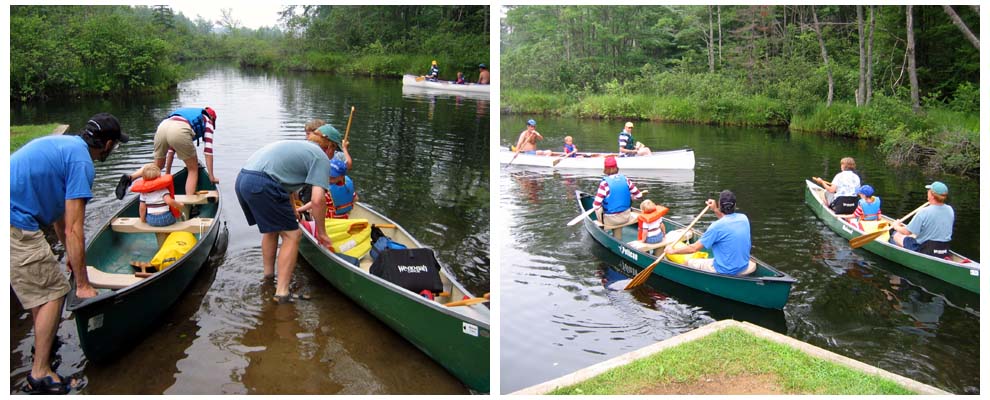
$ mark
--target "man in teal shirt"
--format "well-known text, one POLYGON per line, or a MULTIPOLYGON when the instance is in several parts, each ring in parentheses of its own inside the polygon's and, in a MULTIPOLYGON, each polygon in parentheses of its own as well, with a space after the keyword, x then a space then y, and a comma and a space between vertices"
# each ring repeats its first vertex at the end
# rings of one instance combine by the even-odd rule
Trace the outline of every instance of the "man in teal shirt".
POLYGON ((954 209, 945 203, 948 195, 948 188, 944 183, 937 181, 925 186, 927 190, 928 206, 918 212, 911 222, 906 226, 898 221, 893 227, 895 231, 892 239, 895 244, 910 250, 937 257, 944 257, 948 255, 954 221, 954 209))
MULTIPOLYGON (((278 262, 278 278, 274 300, 279 303, 291 302, 297 297, 289 293, 289 286, 296 261, 299 243, 302 236, 290 194, 300 189, 305 184, 312 185, 311 199, 323 199, 325 191, 329 189, 330 160, 325 153, 329 140, 319 135, 309 135, 309 141, 278 141, 261 148, 249 158, 238 175, 235 184, 235 192, 249 225, 257 224, 262 236, 262 248, 264 275, 266 279, 273 277, 275 272, 276 257, 278 262), (282 247, 278 246, 278 239, 282 238, 282 247)), ((325 228, 325 203, 317 200, 314 204, 312 215, 315 221, 316 237, 321 245, 329 247, 331 243, 325 228)))

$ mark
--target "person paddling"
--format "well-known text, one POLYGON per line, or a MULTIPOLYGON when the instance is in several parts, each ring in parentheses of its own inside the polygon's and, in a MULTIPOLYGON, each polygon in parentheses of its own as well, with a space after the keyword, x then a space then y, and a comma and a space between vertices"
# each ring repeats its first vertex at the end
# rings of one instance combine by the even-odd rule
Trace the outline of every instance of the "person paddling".
POLYGON ((436 82, 439 78, 440 70, 436 60, 433 60, 430 68, 428 72, 425 76, 426 80, 436 82))
POLYGON ((699 251, 703 248, 710 248, 713 254, 713 258, 691 258, 687 260, 687 266, 694 269, 721 274, 742 276, 750 274, 756 270, 756 264, 750 261, 750 253, 752 245, 750 223, 746 215, 735 212, 736 200, 735 194, 728 190, 724 190, 720 193, 718 203, 711 199, 706 200, 706 205, 713 210, 718 218, 696 242, 683 247, 667 246, 664 251, 668 254, 691 254, 699 251))
POLYGON ((838 215, 852 214, 855 210, 858 203, 858 198, 857 193, 861 184, 860 177, 855 173, 856 165, 855 160, 851 157, 845 157, 840 160, 840 172, 836 174, 831 182, 827 182, 817 176, 812 179, 835 196, 829 205, 830 209, 838 215))
POLYGON ((651 154, 651 150, 641 143, 635 141, 632 132, 634 125, 632 122, 626 122, 623 131, 620 132, 618 136, 619 152, 620 157, 637 156, 643 156, 651 154))
POLYGON ((537 154, 536 145, 536 141, 543 140, 543 136, 536 130, 536 121, 532 119, 528 120, 526 129, 520 133, 519 137, 516 143, 516 153, 520 152, 526 154, 537 154))
POLYGON ((929 185, 926 185, 928 206, 922 209, 917 214, 906 226, 898 220, 893 227, 895 232, 891 239, 894 244, 910 250, 937 257, 945 257, 949 255, 950 246, 954 221, 954 209, 945 203, 948 197, 948 189, 946 185, 938 180, 929 185))

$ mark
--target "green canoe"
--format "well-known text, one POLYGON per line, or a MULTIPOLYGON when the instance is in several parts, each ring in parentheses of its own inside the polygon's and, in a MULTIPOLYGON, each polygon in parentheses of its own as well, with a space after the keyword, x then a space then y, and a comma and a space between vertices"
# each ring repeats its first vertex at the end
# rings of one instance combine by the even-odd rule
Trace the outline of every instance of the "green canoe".
MULTIPOLYGON (((299 254, 335 287, 375 316, 437 362, 473 390, 485 393, 490 392, 490 309, 481 303, 465 306, 445 307, 445 303, 474 297, 455 280, 444 268, 440 269, 443 291, 450 294, 430 300, 368 272, 372 262, 370 254, 360 257, 360 266, 354 265, 318 244, 315 238, 304 228, 303 239, 300 244, 299 254)), ((356 203, 350 214, 350 219, 367 219, 369 223, 380 227, 385 235, 409 248, 420 248, 424 247, 402 227, 362 203, 356 203)))
POLYGON ((125 206, 112 217, 89 242, 86 249, 87 270, 90 281, 98 290, 98 296, 82 300, 75 296, 75 281, 71 280, 72 287, 67 297, 66 311, 73 312, 82 349, 88 360, 99 363, 108 361, 138 343, 165 312, 178 300, 208 259, 222 229, 222 223, 215 219, 221 212, 219 193, 209 179, 204 169, 200 168, 199 189, 210 193, 201 195, 183 196, 186 174, 185 168, 173 176, 177 200, 198 207, 199 216, 172 225, 172 229, 184 229, 198 239, 193 247, 173 264, 162 271, 153 273, 143 278, 137 277, 131 261, 150 261, 159 250, 159 242, 164 240, 168 233, 155 233, 156 229, 139 222, 139 203, 137 195, 130 195, 125 206))
MULTIPOLYGON (((751 261, 756 263, 757 270, 748 276, 733 276, 707 272, 693 269, 666 259, 660 262, 653 270, 653 274, 701 291, 725 298, 769 309, 782 309, 787 302, 792 285, 796 282, 794 278, 751 256, 751 261)), ((639 269, 646 268, 656 260, 656 256, 640 250, 626 242, 615 238, 612 234, 605 231, 598 223, 596 215, 592 213, 582 222, 595 240, 639 269)), ((593 207, 594 196, 580 191, 575 192, 580 212, 585 212, 593 207)), ((622 238, 633 238, 637 237, 637 225, 623 227, 622 238)), ((663 218, 668 234, 676 229, 681 229, 685 226, 663 218)), ((692 230, 693 236, 688 243, 693 243, 701 234, 696 230, 692 230)), ((707 248, 702 251, 711 252, 707 248)), ((639 271, 623 271, 635 273, 639 271)), ((663 251, 658 248, 655 252, 663 251)))
MULTIPOLYGON (((939 258, 908 250, 884 240, 875 240, 862 247, 862 248, 889 260, 975 293, 979 293, 980 265, 977 261, 968 259, 950 250, 950 259, 939 258)), ((825 189, 806 179, 805 201, 815 214, 819 218, 831 229, 847 240, 862 236, 864 232, 838 216, 826 204, 825 189)), ((886 222, 892 222, 896 219, 881 215, 886 222)))

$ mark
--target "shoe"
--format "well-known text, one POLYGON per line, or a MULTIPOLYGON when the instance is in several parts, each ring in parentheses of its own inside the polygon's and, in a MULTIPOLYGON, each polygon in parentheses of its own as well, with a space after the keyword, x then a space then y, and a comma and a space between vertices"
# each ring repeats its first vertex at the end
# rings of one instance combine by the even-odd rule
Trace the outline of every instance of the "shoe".
POLYGON ((116 187, 115 192, 116 198, 119 200, 123 199, 126 193, 127 188, 129 187, 132 181, 129 175, 123 174, 120 179, 116 187))
POLYGON ((39 379, 33 378, 29 373, 27 377, 27 387, 25 387, 25 391, 31 394, 54 395, 63 395, 67 394, 73 390, 80 390, 85 386, 85 382, 81 379, 70 377, 69 378, 58 375, 60 381, 56 382, 53 377, 49 376, 39 379))
POLYGON ((296 302, 296 300, 309 300, 312 298, 307 294, 299 294, 291 293, 284 296, 275 295, 272 300, 277 304, 291 304, 296 302))

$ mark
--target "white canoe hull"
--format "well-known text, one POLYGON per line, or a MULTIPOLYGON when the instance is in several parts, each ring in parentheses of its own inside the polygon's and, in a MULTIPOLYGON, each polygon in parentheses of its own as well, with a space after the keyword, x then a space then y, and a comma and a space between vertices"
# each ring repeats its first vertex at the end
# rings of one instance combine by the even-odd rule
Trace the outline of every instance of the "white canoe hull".
POLYGON ((417 82, 417 76, 411 75, 403 75, 403 86, 424 88, 452 92, 477 93, 481 93, 490 94, 490 85, 483 85, 474 83, 460 84, 456 84, 450 81, 444 81, 442 80, 433 82, 424 80, 417 82))
MULTIPOLYGON (((603 170, 605 157, 616 153, 579 153, 578 157, 561 158, 559 152, 549 156, 543 155, 534 155, 521 153, 517 154, 510 151, 501 151, 499 155, 500 164, 507 164, 525 166, 535 166, 562 169, 588 169, 603 170), (557 164, 553 165, 554 160, 561 160, 557 164)), ((693 170, 695 163, 694 153, 692 149, 682 149, 669 151, 655 152, 648 156, 622 157, 616 157, 619 170, 693 170)))

